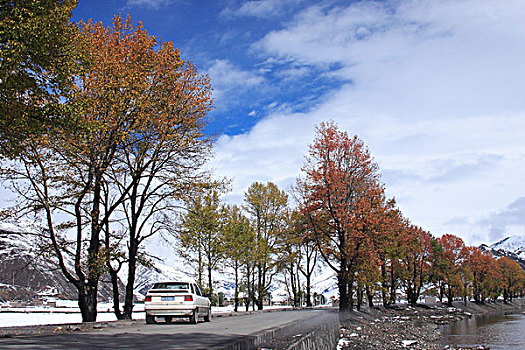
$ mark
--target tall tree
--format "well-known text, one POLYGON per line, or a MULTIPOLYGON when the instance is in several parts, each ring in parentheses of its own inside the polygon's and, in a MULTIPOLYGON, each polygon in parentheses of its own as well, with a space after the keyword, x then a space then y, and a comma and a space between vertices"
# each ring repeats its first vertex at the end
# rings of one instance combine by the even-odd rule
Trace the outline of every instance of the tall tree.
POLYGON ((524 270, 520 266, 517 262, 506 257, 499 257, 497 261, 501 278, 501 289, 503 290, 503 294, 504 302, 507 303, 508 301, 512 302, 512 300, 518 290, 519 290, 520 280, 524 278, 525 274, 524 270))
MULTIPOLYGON (((191 62, 182 60, 180 53, 171 42, 162 42, 147 34, 142 25, 133 26, 129 18, 121 23, 120 34, 122 38, 118 54, 125 62, 118 99, 128 101, 130 111, 148 122, 136 127, 136 131, 127 135, 131 142, 117 152, 116 161, 107 173, 107 190, 116 194, 107 198, 124 196, 118 215, 125 219, 120 227, 127 237, 126 254, 115 259, 107 258, 108 269, 113 279, 115 313, 118 318, 130 319, 132 315, 135 276, 137 264, 144 260, 143 242, 166 227, 175 224, 168 219, 175 216, 174 211, 178 206, 176 202, 188 197, 199 188, 209 186, 211 182, 207 173, 201 170, 210 155, 211 140, 203 136, 203 130, 212 101, 208 77, 199 74, 191 62), (121 314, 118 299, 117 272, 123 261, 127 265, 127 273, 124 310, 121 314)), ((89 23, 85 29, 98 36, 105 29, 99 24, 89 23)), ((111 254, 111 246, 106 245, 106 254, 111 254)), ((108 229, 106 235, 111 235, 108 229)))
POLYGON ((305 299, 307 308, 312 306, 312 278, 318 262, 319 252, 313 232, 310 229, 308 225, 307 218, 297 211, 293 211, 291 219, 291 228, 298 239, 299 255, 300 260, 298 267, 299 270, 306 280, 305 299))
POLYGON ((353 283, 361 249, 369 243, 369 237, 363 219, 367 217, 367 212, 370 207, 370 197, 376 195, 379 187, 379 180, 378 168, 364 143, 356 136, 350 137, 346 132, 340 131, 334 123, 322 123, 317 129, 317 135, 309 149, 309 154, 303 169, 305 176, 302 186, 306 189, 305 194, 300 207, 315 235, 321 254, 326 262, 337 274, 340 302, 340 311, 346 313, 349 309, 353 283))
POLYGON ((271 182, 264 184, 257 182, 253 182, 245 193, 245 208, 250 218, 256 234, 255 255, 254 253, 255 267, 257 273, 256 290, 257 292, 256 301, 258 309, 262 310, 265 296, 271 284, 272 279, 276 272, 276 252, 279 234, 284 227, 286 214, 288 197, 284 191, 279 190, 277 186, 271 182))
POLYGON ((484 253, 476 247, 469 247, 467 251, 467 263, 472 275, 472 292, 475 302, 483 304, 487 298, 495 293, 498 287, 498 281, 500 280, 499 271, 496 260, 491 255, 484 253))
POLYGON ((212 273, 218 266, 219 262, 223 259, 226 246, 221 228, 220 207, 219 193, 215 190, 211 191, 207 191, 201 195, 197 195, 187 200, 187 212, 182 215, 180 226, 178 230, 178 236, 183 248, 192 253, 197 255, 198 263, 198 275, 199 283, 202 283, 202 270, 206 268, 207 274, 207 293, 213 293, 213 284, 212 273))
POLYGON ((286 217, 286 225, 282 231, 278 238, 279 244, 278 254, 279 259, 278 268, 284 277, 285 285, 288 291, 289 297, 294 307, 299 307, 301 304, 301 297, 302 295, 300 279, 301 262, 302 258, 301 244, 304 238, 303 235, 303 230, 298 222, 299 218, 299 214, 294 211, 289 211, 286 217))
POLYGON ((239 207, 234 206, 225 206, 222 208, 223 224, 221 227, 225 243, 225 253, 226 265, 233 268, 235 289, 234 290, 234 311, 237 312, 239 305, 239 296, 241 280, 241 271, 243 266, 251 260, 253 248, 255 245, 255 234, 248 220, 241 212, 239 207))
MULTIPOLYGON (((99 279, 108 267, 108 249, 115 247, 103 235, 111 230, 108 225, 123 202, 132 198, 136 183, 145 179, 144 174, 150 170, 151 161, 133 163, 142 169, 129 175, 135 179, 124 184, 111 196, 107 195, 109 179, 114 176, 112 171, 131 172, 121 160, 140 156, 138 149, 146 142, 158 141, 173 142, 180 147, 190 147, 192 136, 199 138, 200 124, 210 102, 208 79, 195 82, 205 92, 200 96, 189 80, 184 79, 188 71, 170 42, 158 46, 155 38, 149 36, 141 25, 134 27, 129 17, 124 21, 117 15, 112 27, 106 28, 100 23, 81 24, 81 33, 78 38, 90 62, 75 78, 77 85, 71 99, 71 104, 82 106, 75 119, 75 125, 69 127, 49 129, 38 137, 25 140, 16 161, 5 173, 13 182, 13 187, 20 195, 15 215, 33 213, 42 214, 45 221, 45 232, 51 243, 62 271, 68 280, 76 287, 83 321, 94 321, 96 317, 97 294, 99 279), (182 104, 194 95, 190 102, 202 103, 202 108, 182 104), (73 266, 67 265, 67 254, 74 260, 73 266), (181 132, 192 125, 196 125, 189 133, 181 132), (187 114, 176 114, 182 109, 189 110, 187 114), (192 122, 192 107, 197 114, 192 122)), ((190 77, 194 68, 189 66, 190 77)))
POLYGON ((402 251, 400 238, 403 234, 406 226, 406 220, 403 216, 400 210, 395 207, 395 200, 392 199, 386 203, 382 224, 381 233, 377 238, 374 244, 376 248, 377 260, 380 271, 380 281, 383 305, 387 306, 396 302, 396 294, 399 287, 401 269, 399 263, 402 251))
POLYGON ((431 235, 418 226, 408 224, 405 233, 400 238, 402 241, 402 254, 400 259, 402 271, 402 284, 405 290, 408 302, 413 306, 415 306, 420 295, 424 284, 427 282, 431 264, 431 235))
POLYGON ((456 236, 450 234, 446 234, 441 237, 438 240, 442 248, 441 253, 439 256, 440 265, 439 266, 440 276, 444 283, 446 289, 447 301, 447 306, 452 306, 453 298, 458 295, 462 295, 463 293, 464 284, 462 278, 461 269, 466 257, 465 245, 462 239, 456 236))

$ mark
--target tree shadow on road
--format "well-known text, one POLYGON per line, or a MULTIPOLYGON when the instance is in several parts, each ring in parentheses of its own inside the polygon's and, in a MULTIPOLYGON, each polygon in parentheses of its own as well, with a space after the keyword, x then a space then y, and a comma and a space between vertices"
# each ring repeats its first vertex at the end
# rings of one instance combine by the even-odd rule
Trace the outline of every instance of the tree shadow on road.
POLYGON ((233 334, 217 335, 208 333, 192 332, 181 334, 138 333, 102 334, 73 334, 35 337, 24 337, 5 339, 0 339, 0 349, 55 349, 59 350, 72 349, 171 349, 202 349, 223 348, 227 345, 239 342, 251 343, 254 337, 233 334))

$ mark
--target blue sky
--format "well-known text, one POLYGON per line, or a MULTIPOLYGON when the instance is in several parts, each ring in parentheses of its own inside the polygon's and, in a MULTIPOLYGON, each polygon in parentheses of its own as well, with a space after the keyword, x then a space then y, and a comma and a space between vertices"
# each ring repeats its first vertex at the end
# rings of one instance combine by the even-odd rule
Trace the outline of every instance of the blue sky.
POLYGON ((286 190, 299 174, 307 148, 314 135, 314 126, 325 120, 335 120, 342 129, 363 139, 379 163, 389 195, 395 196, 402 211, 415 223, 437 235, 453 232, 470 244, 495 241, 508 234, 525 234, 525 56, 525 2, 521 0, 456 0, 330 1, 270 0, 244 1, 130 0, 80 1, 73 20, 94 18, 110 25, 113 15, 130 13, 134 22, 142 21, 149 33, 174 42, 184 57, 193 61, 201 72, 210 75, 216 101, 208 132, 219 133, 212 164, 218 175, 233 179, 233 191, 224 197, 231 202, 241 202, 245 190, 252 181, 273 181, 286 190))
MULTIPOLYGON (((171 0, 81 1, 74 13, 73 21, 92 19, 109 25, 115 14, 131 15, 134 22, 142 21, 149 33, 158 37, 165 41, 172 41, 181 51, 184 58, 192 60, 203 73, 208 73, 212 78, 215 91, 216 104, 207 131, 212 134, 218 133, 232 135, 248 131, 256 122, 276 109, 284 108, 294 112, 307 111, 318 102, 319 98, 343 83, 336 77, 329 77, 322 74, 338 67, 337 62, 324 67, 301 65, 280 59, 271 59, 256 45, 270 32, 282 29, 295 13, 317 2, 307 1, 261 1, 249 2, 227 1, 183 1, 171 0)), ((326 9, 336 7, 338 2, 326 2, 326 9)))

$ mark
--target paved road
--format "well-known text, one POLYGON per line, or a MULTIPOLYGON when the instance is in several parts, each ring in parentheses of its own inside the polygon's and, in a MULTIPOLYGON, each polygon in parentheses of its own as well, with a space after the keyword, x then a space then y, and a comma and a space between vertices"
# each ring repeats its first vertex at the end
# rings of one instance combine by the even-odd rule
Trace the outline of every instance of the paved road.
POLYGON ((110 327, 103 329, 95 329, 84 333, 61 334, 49 336, 27 336, 14 338, 0 339, 0 349, 56 349, 60 350, 71 349, 189 349, 220 349, 229 344, 255 337, 272 329, 288 329, 294 332, 301 331, 294 326, 300 324, 310 325, 321 322, 332 312, 324 310, 298 310, 292 311, 269 312, 238 316, 213 318, 212 322, 193 325, 182 320, 176 323, 147 325, 140 322, 122 327, 110 327))

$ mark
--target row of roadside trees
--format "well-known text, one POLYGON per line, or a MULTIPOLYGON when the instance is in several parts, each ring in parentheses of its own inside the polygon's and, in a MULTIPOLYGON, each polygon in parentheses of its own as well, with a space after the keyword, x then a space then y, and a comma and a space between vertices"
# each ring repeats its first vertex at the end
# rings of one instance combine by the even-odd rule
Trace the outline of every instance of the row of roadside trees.
POLYGON ((181 221, 173 231, 179 242, 179 251, 188 261, 196 263, 196 278, 201 284, 206 285, 208 293, 213 293, 214 287, 212 273, 220 268, 225 272, 230 271, 234 278, 234 293, 235 311, 239 306, 239 293, 243 291, 246 310, 251 304, 261 310, 276 276, 284 277, 294 306, 299 306, 301 289, 300 281, 303 277, 306 281, 305 301, 311 307, 311 282, 318 255, 314 240, 304 232, 305 226, 299 213, 290 209, 287 194, 271 182, 265 183, 253 182, 246 191, 243 206, 221 203, 217 191, 208 191, 187 201, 187 210, 181 216, 181 221))
POLYGON ((344 312, 352 308, 356 301, 359 306, 365 294, 371 305, 375 295, 379 294, 384 305, 394 303, 399 290, 404 291, 408 303, 415 305, 424 290, 426 294, 434 292, 441 299, 446 295, 449 305, 455 297, 471 298, 481 303, 489 298, 494 300, 501 294, 506 301, 517 295, 523 295, 525 287, 525 273, 516 262, 507 258, 496 259, 474 247, 469 247, 457 236, 446 234, 438 238, 410 222, 396 206, 395 200, 386 198, 384 185, 379 181, 379 169, 364 143, 356 136, 350 136, 332 123, 322 123, 317 129, 316 137, 310 147, 303 170, 303 177, 298 180, 299 196, 299 212, 305 217, 308 229, 313 233, 320 253, 337 275, 340 300, 340 310, 344 312))
POLYGON ((213 192, 192 199, 187 203, 188 211, 182 218, 177 235, 181 243, 181 251, 187 252, 189 260, 197 261, 198 279, 202 282, 205 268, 208 290, 213 291, 212 272, 220 266, 231 267, 235 277, 235 303, 237 309, 239 285, 247 293, 248 299, 260 308, 276 275, 286 282, 292 304, 299 306, 303 294, 307 306, 311 305, 312 279, 319 257, 337 274, 340 311, 345 312, 366 301, 370 305, 379 298, 385 307, 396 302, 401 291, 410 304, 415 305, 420 297, 433 295, 450 305, 455 298, 472 299, 480 303, 502 297, 506 301, 523 294, 525 287, 525 273, 518 263, 506 257, 497 259, 475 247, 466 246, 462 239, 448 233, 438 238, 410 222, 396 206, 395 200, 386 198, 384 185, 380 181, 379 169, 364 143, 356 136, 350 136, 332 123, 321 123, 307 155, 302 175, 290 192, 293 204, 288 202, 288 195, 271 182, 266 184, 254 182, 245 193, 244 205, 240 207, 221 204, 218 192, 213 192))

